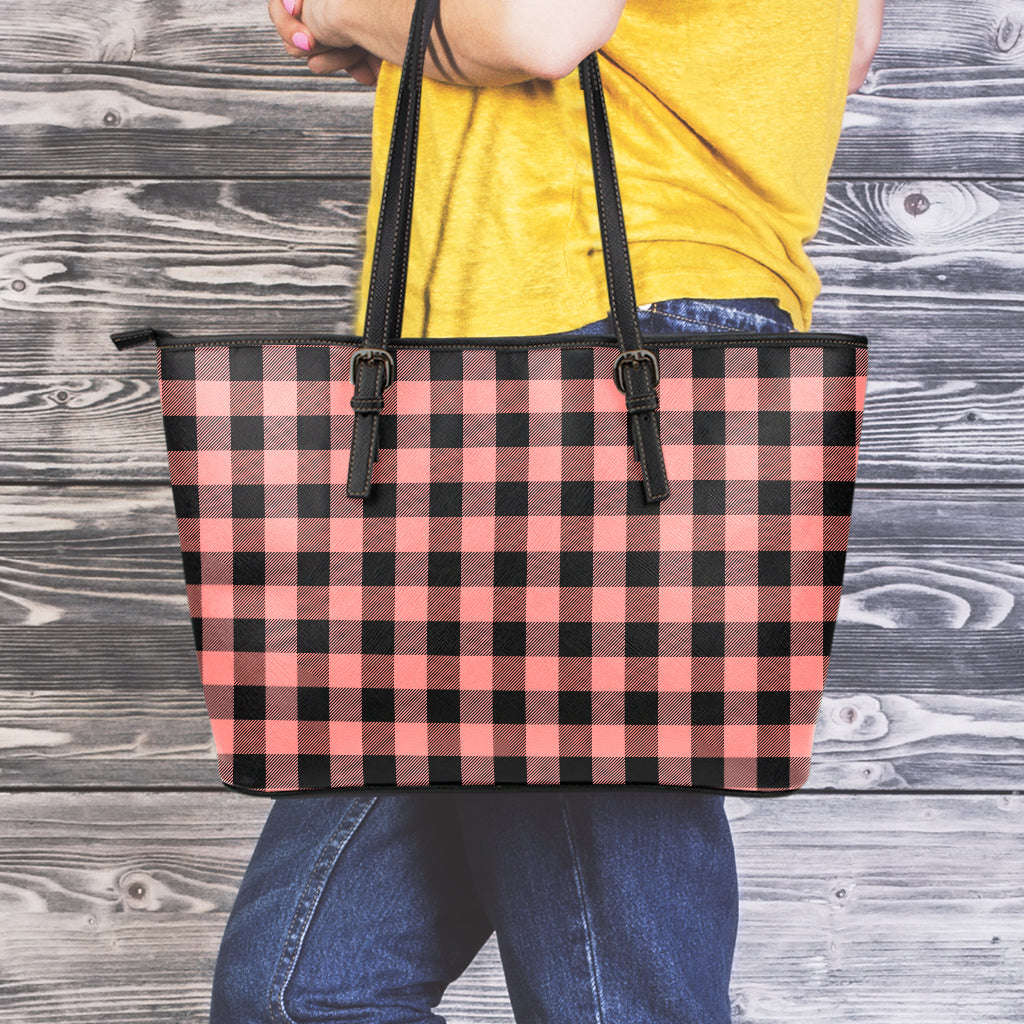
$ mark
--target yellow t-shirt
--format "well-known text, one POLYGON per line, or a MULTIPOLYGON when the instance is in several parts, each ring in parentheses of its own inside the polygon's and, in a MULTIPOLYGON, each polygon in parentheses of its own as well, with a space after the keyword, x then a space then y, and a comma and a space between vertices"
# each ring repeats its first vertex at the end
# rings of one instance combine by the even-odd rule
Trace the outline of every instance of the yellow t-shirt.
MULTIPOLYGON (((791 315, 797 330, 807 330, 820 281, 803 247, 817 231, 845 104, 858 0, 628 0, 617 29, 599 56, 639 304, 684 296, 701 298, 774 297, 791 315)), ((558 81, 535 80, 505 87, 472 88, 425 80, 403 336, 529 335, 572 329, 607 316, 608 304, 582 93, 576 72, 558 81)), ((371 255, 400 69, 385 62, 380 71, 374 115, 367 237, 371 255)), ((370 258, 366 260, 359 286, 354 332, 362 332, 370 258)))

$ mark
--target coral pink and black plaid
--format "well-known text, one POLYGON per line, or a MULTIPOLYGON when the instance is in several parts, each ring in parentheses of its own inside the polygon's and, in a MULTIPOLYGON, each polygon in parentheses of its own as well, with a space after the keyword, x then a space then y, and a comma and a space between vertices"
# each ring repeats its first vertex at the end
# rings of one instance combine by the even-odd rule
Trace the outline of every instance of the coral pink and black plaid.
POLYGON ((160 345, 161 394, 171 475, 199 665, 224 783, 265 793, 341 787, 654 784, 745 791, 789 790, 806 781, 843 575, 867 365, 867 349, 853 341, 727 340, 675 336, 645 339, 660 361, 660 423, 671 496, 648 504, 629 438, 623 397, 614 384, 615 344, 591 339, 517 345, 482 342, 398 344, 396 382, 387 389, 369 498, 346 496, 352 421, 349 361, 356 344, 288 340, 160 345))

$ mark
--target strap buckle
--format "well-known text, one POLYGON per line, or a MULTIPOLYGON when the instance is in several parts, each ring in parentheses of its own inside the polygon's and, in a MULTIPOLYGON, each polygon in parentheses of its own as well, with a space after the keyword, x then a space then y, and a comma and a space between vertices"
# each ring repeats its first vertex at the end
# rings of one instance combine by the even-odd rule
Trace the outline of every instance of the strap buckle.
POLYGON ((616 386, 621 393, 626 395, 627 391, 623 377, 623 363, 639 364, 645 361, 651 363, 653 375, 653 387, 657 387, 660 380, 660 372, 657 358, 653 351, 643 348, 621 351, 614 363, 614 370, 616 386))
POLYGON ((385 390, 396 378, 396 367, 394 358, 391 353, 384 349, 374 348, 359 348, 353 352, 350 363, 350 380, 354 387, 356 383, 357 361, 382 361, 385 365, 385 381, 383 386, 385 390))

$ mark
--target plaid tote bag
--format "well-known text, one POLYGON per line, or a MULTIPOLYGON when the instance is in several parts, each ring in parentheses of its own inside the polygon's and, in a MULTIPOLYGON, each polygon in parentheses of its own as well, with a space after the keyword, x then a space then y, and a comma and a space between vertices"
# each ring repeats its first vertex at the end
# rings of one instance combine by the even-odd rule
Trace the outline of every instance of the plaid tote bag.
POLYGON ((424 53, 438 0, 418 0, 401 77, 363 335, 177 337, 151 327, 113 334, 119 349, 155 340, 169 465, 199 667, 224 784, 251 792, 276 793, 351 787, 674 786, 726 792, 779 793, 805 784, 842 584, 867 370, 866 339, 842 334, 708 334, 641 336, 597 55, 580 63, 614 335, 423 339, 401 337, 424 53))

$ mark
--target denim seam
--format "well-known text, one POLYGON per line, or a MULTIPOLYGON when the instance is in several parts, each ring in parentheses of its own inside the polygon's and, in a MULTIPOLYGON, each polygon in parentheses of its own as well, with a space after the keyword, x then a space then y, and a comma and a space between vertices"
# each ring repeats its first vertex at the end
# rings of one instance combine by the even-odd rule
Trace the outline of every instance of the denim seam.
POLYGON ((604 1024, 605 1016, 602 1007, 602 1002, 598 963, 593 944, 593 928, 588 917, 584 888, 582 880, 580 863, 566 804, 566 797, 564 793, 559 793, 563 820, 565 825, 570 856, 572 863, 573 875, 579 900, 585 940, 585 947, 596 1014, 593 1024, 604 1024))
POLYGON ((279 961, 271 981, 268 1002, 272 1018, 282 1024, 296 1024, 284 1006, 285 994, 294 974, 307 932, 327 882, 341 854, 354 833, 378 798, 370 795, 367 803, 354 802, 323 848, 313 868, 288 928, 279 961))
MULTIPOLYGON (((706 319, 691 317, 659 309, 656 304, 649 311, 655 315, 681 322, 730 333, 747 333, 746 328, 729 327, 711 322, 706 319)), ((776 321, 758 314, 744 311, 736 311, 742 316, 759 325, 769 324, 788 332, 789 328, 782 321, 776 321)))

